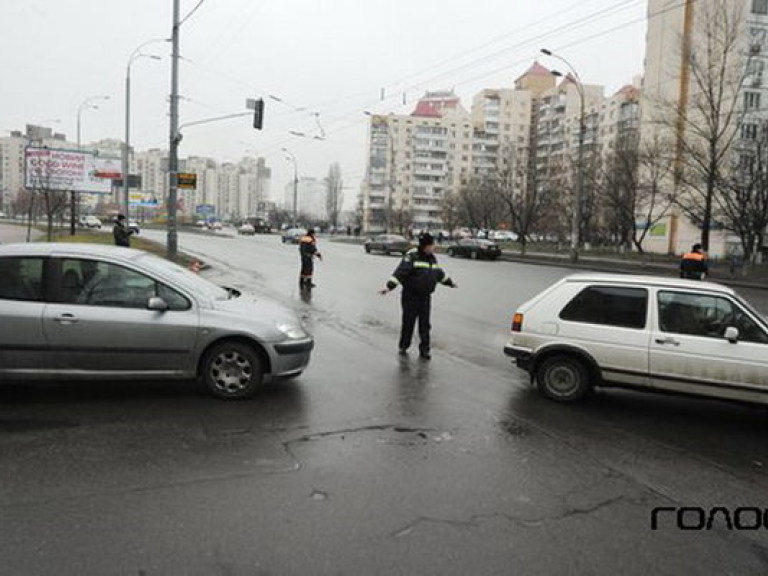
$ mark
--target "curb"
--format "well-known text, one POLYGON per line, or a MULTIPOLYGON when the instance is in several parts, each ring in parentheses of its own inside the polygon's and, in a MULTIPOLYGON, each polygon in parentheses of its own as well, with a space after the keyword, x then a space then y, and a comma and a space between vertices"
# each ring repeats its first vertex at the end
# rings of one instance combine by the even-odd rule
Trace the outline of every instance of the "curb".
MULTIPOLYGON (((659 275, 668 276, 672 274, 676 275, 677 269, 667 266, 656 264, 632 264, 603 263, 592 260, 573 264, 567 261, 559 261, 552 259, 537 257, 524 257, 503 253, 499 260, 503 261, 526 264, 546 266, 611 273, 619 273, 649 275, 659 275)), ((711 277, 707 280, 732 287, 753 289, 768 290, 768 283, 727 278, 711 277)))

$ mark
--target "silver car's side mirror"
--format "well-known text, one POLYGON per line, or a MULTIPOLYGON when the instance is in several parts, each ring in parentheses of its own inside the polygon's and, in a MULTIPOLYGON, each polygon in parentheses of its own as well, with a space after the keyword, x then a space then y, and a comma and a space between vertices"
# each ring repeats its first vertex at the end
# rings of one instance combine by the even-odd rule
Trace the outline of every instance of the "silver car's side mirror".
POLYGON ((148 299, 147 309, 151 311, 163 312, 168 311, 169 307, 167 303, 163 298, 159 297, 152 297, 148 299))
POLYGON ((725 331, 725 339, 729 341, 730 343, 735 344, 738 342, 740 334, 738 328, 734 327, 728 327, 725 331))

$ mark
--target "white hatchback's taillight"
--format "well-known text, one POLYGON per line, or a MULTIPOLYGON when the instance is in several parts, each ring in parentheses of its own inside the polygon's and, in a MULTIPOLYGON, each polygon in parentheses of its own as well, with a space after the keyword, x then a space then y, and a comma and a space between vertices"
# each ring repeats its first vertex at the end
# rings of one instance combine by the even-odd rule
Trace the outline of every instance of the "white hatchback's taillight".
POLYGON ((511 330, 514 332, 521 332, 524 318, 523 314, 516 313, 513 318, 511 330))

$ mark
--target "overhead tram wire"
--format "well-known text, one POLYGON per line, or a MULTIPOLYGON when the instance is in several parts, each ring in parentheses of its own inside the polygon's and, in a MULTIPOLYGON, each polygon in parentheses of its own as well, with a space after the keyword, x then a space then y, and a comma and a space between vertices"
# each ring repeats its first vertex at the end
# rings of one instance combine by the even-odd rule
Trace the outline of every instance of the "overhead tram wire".
MULTIPOLYGON (((625 28, 663 15, 683 6, 686 0, 680 0, 678 3, 670 5, 664 8, 640 18, 636 18, 605 30, 582 38, 557 47, 559 49, 581 45, 594 39, 608 35, 625 28)), ((530 61, 530 57, 525 58, 506 65, 503 67, 471 77, 455 83, 456 86, 472 82, 504 71, 524 64, 530 61)), ((356 126, 361 123, 367 121, 363 118, 355 118, 351 121, 347 125, 327 129, 329 139, 330 137, 356 126)), ((349 115, 362 112, 359 110, 349 115)))

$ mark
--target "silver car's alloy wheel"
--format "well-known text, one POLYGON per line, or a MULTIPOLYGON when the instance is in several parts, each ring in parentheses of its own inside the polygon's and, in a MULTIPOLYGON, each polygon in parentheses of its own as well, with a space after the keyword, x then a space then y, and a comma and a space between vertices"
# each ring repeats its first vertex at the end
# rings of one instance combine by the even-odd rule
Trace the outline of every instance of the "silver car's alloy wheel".
POLYGON ((210 370, 210 379, 221 392, 228 395, 237 395, 247 389, 253 377, 253 368, 249 360, 237 351, 233 350, 219 353, 211 363, 210 370))
POLYGON ((202 366, 202 378, 210 391, 216 396, 226 399, 238 399, 250 396, 257 390, 263 379, 263 367, 258 352, 249 344, 234 342, 224 342, 211 349, 207 354, 202 366))

